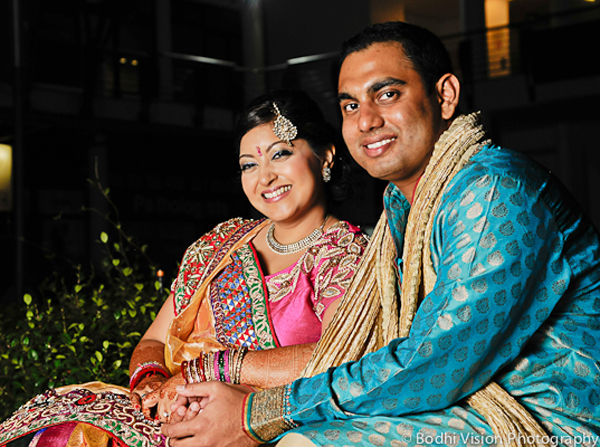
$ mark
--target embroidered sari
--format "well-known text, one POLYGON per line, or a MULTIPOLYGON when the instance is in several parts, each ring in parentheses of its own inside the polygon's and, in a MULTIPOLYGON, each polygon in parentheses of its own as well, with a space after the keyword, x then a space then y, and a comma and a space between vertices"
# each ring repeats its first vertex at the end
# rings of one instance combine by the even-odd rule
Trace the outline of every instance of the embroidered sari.
MULTIPOLYGON (((264 276, 251 240, 269 222, 236 218, 220 224, 188 248, 172 288, 175 317, 170 326, 165 344, 165 364, 172 375, 179 373, 181 362, 196 357, 202 352, 245 346, 252 350, 270 349, 282 346, 315 342, 320 338, 322 316, 328 306, 345 292, 367 243, 366 237, 357 228, 346 222, 340 222, 330 228, 303 255, 294 265, 274 274, 264 276)), ((37 396, 25 404, 0 426, 0 447, 27 435, 33 436, 29 446, 162 446, 166 443, 160 431, 160 423, 144 418, 143 414, 131 407, 128 388, 96 382, 53 389, 37 396)))

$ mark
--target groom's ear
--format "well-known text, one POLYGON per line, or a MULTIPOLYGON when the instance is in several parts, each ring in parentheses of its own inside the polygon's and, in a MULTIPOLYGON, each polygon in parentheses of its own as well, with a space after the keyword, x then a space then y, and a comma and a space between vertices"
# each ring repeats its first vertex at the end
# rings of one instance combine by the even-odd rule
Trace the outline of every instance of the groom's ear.
POLYGON ((436 84, 436 89, 441 109, 441 115, 443 120, 449 120, 453 118, 458 106, 460 94, 460 82, 454 74, 448 73, 441 77, 436 84))

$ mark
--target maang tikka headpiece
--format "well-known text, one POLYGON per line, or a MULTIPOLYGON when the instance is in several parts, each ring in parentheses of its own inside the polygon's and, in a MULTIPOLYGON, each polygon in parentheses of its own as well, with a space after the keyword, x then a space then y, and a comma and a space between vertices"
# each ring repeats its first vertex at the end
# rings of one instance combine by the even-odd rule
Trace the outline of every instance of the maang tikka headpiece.
POLYGON ((297 134, 297 128, 292 123, 289 119, 282 115, 275 102, 273 102, 273 105, 276 116, 274 123, 273 131, 276 136, 287 143, 288 146, 292 146, 291 141, 296 138, 297 134))

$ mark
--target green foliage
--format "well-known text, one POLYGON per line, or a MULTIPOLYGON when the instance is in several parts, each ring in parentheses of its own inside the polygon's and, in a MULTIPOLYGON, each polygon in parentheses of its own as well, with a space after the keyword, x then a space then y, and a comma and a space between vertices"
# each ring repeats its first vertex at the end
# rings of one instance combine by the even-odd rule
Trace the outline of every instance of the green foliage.
POLYGON ((50 388, 96 380, 127 386, 129 360, 134 347, 154 319, 167 295, 156 279, 156 270, 145 256, 146 247, 139 247, 122 232, 120 225, 113 223, 114 237, 102 231, 99 242, 105 248, 105 256, 100 266, 84 268, 78 265, 72 267, 69 274, 55 273, 41 284, 38 296, 24 295, 23 304, 0 314, 0 403, 0 420, 4 420, 26 401, 50 388))

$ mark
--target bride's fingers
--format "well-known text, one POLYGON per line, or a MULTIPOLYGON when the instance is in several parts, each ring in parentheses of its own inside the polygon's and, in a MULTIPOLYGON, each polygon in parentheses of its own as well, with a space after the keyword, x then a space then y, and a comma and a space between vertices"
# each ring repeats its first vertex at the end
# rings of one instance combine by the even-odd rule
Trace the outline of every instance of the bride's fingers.
POLYGON ((130 398, 132 406, 137 410, 140 410, 141 408, 141 398, 139 394, 135 393, 131 393, 130 398))
POLYGON ((146 395, 141 399, 142 405, 142 412, 146 418, 152 418, 151 413, 151 409, 157 405, 158 401, 158 392, 153 392, 146 395))

